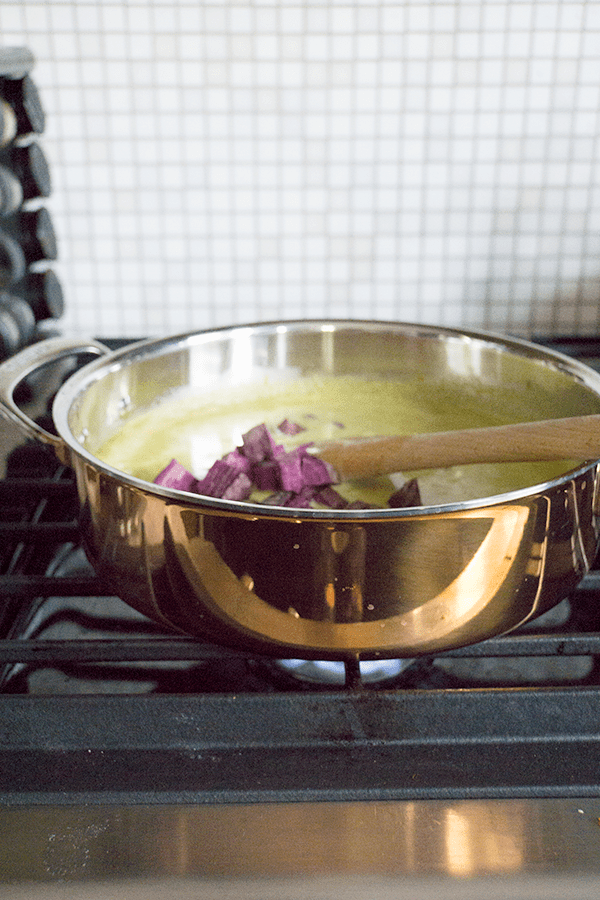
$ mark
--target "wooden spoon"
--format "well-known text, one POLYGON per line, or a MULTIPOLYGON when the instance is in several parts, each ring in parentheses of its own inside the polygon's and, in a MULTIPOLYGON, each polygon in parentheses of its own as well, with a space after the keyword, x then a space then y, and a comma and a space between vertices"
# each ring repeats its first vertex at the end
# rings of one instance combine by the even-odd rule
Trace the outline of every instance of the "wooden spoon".
POLYGON ((444 432, 352 439, 324 444, 316 451, 316 455, 332 465, 342 481, 391 473, 477 463, 526 462, 561 460, 591 460, 600 458, 600 415, 591 415, 444 432))

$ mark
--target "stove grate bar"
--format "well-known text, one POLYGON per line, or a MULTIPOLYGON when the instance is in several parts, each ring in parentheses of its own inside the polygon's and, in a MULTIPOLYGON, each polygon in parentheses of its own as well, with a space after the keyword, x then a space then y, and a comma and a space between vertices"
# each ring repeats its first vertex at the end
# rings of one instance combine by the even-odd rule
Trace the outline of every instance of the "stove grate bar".
MULTIPOLYGON (((184 638, 167 636, 163 637, 117 639, 105 638, 55 640, 33 639, 0 639, 0 664, 19 663, 39 665, 92 662, 194 661, 228 657, 260 659, 260 655, 184 638)), ((600 656, 600 634, 575 633, 568 635, 510 635, 451 651, 437 652, 433 658, 464 658, 551 657, 600 656)), ((281 651, 282 658, 292 654, 281 651)))
POLYGON ((45 499, 58 497, 71 499, 76 489, 71 477, 61 479, 45 477, 7 477, 0 481, 0 498, 2 502, 34 498, 45 499))
POLYGON ((77 542, 80 538, 80 530, 76 521, 63 523, 45 522, 0 522, 0 540, 4 541, 9 540, 25 541, 32 542, 41 538, 45 540, 50 539, 57 542, 77 542))
POLYGON ((0 597, 13 598, 18 597, 29 598, 34 596, 49 597, 87 597, 106 596, 106 592, 96 576, 42 576, 12 575, 0 576, 0 597))
POLYGON ((0 705, 0 804, 31 804, 42 803, 213 803, 273 801, 473 798, 518 797, 599 797, 600 738, 596 690, 518 690, 518 703, 513 690, 385 692, 367 700, 363 692, 234 695, 204 698, 154 695, 58 697, 7 696, 0 705))
POLYGON ((19 663, 41 665, 68 663, 111 662, 184 661, 221 659, 227 656, 245 658, 249 656, 248 652, 231 650, 219 646, 181 638, 129 638, 125 641, 121 639, 110 639, 24 640, 0 640, 0 663, 19 663))

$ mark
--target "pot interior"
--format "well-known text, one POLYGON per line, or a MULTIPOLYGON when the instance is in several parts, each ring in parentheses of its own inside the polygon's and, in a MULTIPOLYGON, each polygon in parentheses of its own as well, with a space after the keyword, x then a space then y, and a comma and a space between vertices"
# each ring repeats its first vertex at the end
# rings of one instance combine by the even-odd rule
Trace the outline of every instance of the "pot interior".
MULTIPOLYGON (((91 364, 72 378, 60 391, 54 413, 59 432, 76 451, 128 477, 151 481, 174 455, 188 467, 202 466, 182 437, 194 419, 193 433, 202 435, 207 464, 235 446, 235 432, 289 411, 318 409, 320 419, 327 419, 330 430, 345 424, 348 437, 363 422, 367 433, 434 431, 600 412, 600 376, 580 364, 524 342, 430 327, 386 323, 301 321, 232 328, 143 343, 91 364), (211 442, 216 434, 230 435, 232 446, 226 446, 227 436, 211 442), (369 401, 379 390, 380 400, 369 401)), ((557 463, 507 464, 500 466, 471 466, 440 472, 417 473, 425 506, 489 497, 549 481, 573 469, 581 461, 571 460, 557 463)))

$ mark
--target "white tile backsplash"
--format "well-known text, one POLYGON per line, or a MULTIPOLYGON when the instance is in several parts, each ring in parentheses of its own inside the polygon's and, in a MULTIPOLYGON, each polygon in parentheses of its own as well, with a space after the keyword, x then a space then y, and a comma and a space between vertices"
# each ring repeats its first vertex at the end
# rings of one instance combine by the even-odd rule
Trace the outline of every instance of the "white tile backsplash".
POLYGON ((59 273, 66 293, 65 330, 86 334, 139 336, 273 318, 336 316, 392 318, 508 331, 519 334, 596 333, 600 327, 600 2, 506 0, 306 3, 278 0, 158 3, 151 0, 0 2, 0 32, 4 46, 29 46, 37 59, 34 75, 48 115, 43 143, 52 168, 54 188, 49 204, 59 239, 59 273))

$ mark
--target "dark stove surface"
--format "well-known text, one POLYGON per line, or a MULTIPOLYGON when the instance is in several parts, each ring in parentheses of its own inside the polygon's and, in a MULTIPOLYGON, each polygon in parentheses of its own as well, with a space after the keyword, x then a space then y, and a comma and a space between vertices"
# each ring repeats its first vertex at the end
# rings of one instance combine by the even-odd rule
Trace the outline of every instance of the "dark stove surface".
MULTIPOLYGON (((347 687, 344 670, 285 665, 168 634, 108 593, 90 568, 79 545, 76 492, 71 473, 43 447, 25 443, 10 454, 0 494, 0 802, 19 805, 86 803, 206 803, 504 798, 599 797, 600 731, 600 571, 594 571, 558 607, 514 634, 432 658, 396 661, 362 669, 360 682, 347 687)), ((600 358, 600 344, 568 341, 559 347, 587 360, 600 358)))

